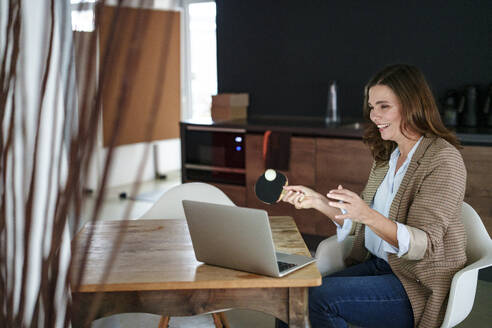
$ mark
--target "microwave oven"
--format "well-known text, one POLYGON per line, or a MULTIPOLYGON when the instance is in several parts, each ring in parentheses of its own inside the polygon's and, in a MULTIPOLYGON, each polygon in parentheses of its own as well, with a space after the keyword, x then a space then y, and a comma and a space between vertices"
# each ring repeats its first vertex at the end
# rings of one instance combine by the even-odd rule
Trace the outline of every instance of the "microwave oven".
POLYGON ((183 161, 183 181, 201 181, 241 185, 245 185, 245 137, 246 131, 242 129, 212 127, 187 125, 182 133, 183 151, 182 157, 183 161))

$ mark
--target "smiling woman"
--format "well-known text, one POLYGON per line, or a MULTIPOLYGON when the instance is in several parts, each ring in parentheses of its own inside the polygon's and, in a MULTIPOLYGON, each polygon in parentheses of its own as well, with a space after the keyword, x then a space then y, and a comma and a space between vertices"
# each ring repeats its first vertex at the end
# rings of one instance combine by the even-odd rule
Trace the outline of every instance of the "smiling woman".
POLYGON ((322 286, 311 288, 309 296, 310 319, 312 327, 346 327, 348 322, 361 326, 382 327, 439 327, 443 319, 452 276, 463 267, 466 261, 465 247, 466 237, 460 215, 465 188, 466 172, 454 135, 444 128, 433 97, 423 75, 417 68, 407 65, 395 65, 385 68, 371 79, 365 89, 364 114, 371 123, 365 131, 364 141, 373 153, 374 161, 366 187, 360 196, 340 185, 325 196, 303 186, 284 186, 287 192, 282 200, 291 203, 298 209, 313 208, 324 214, 337 225, 337 240, 344 241, 351 234, 355 235, 352 251, 346 260, 348 268, 323 278, 322 286))

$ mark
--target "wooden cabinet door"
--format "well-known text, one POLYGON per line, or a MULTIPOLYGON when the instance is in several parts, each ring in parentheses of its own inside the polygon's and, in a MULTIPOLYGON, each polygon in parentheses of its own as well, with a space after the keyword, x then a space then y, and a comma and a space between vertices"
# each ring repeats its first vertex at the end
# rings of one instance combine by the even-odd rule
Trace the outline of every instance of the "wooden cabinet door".
MULTIPOLYGON (((257 179, 266 171, 262 154, 263 150, 263 134, 247 134, 246 139, 246 192, 247 206, 253 208, 265 209, 271 215, 283 215, 292 216, 295 220, 301 232, 305 232, 305 227, 311 225, 310 218, 316 211, 312 210, 297 211, 292 205, 282 202, 271 205, 265 204, 258 200, 254 192, 254 186, 257 179)), ((301 184, 309 187, 314 188, 315 184, 315 139, 307 137, 291 137, 290 150, 289 171, 279 171, 286 175, 289 185, 301 184)))
POLYGON ((235 185, 227 184, 223 184, 211 182, 205 182, 211 184, 222 190, 231 200, 236 206, 245 207, 246 205, 246 191, 244 186, 235 185))
MULTIPOLYGON (((367 146, 360 140, 325 138, 316 138, 316 184, 315 189, 325 196, 329 190, 334 189, 340 184, 345 188, 360 194, 364 188, 368 178, 373 159, 367 146)), ((313 234, 324 236, 328 236, 333 235, 336 231, 336 227, 329 218, 317 212, 313 220, 313 234)))
POLYGON ((360 140, 317 138, 317 155, 316 162, 317 184, 318 191, 325 194, 330 190, 335 188, 340 184, 345 188, 360 194, 364 188, 368 178, 373 159, 367 146, 360 140))
POLYGON ((467 171, 467 185, 464 201, 471 205, 480 216, 488 232, 492 237, 492 175, 491 171, 492 167, 492 147, 470 146, 465 146, 461 151, 467 171))

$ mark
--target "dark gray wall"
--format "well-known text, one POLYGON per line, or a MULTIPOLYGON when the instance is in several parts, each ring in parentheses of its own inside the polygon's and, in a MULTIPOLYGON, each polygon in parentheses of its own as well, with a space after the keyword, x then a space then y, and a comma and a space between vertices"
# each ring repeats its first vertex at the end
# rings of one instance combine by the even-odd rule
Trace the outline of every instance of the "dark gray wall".
POLYGON ((402 62, 416 65, 424 72, 436 96, 441 98, 449 88, 461 88, 467 84, 479 84, 483 90, 492 80, 492 1, 402 1, 286 0, 280 1, 258 0, 217 0, 217 36, 218 78, 219 92, 249 92, 251 96, 250 117, 262 115, 275 116, 299 116, 324 117, 327 98, 327 86, 329 81, 335 79, 339 85, 339 104, 344 118, 361 116, 363 86, 374 72, 388 64, 402 62))

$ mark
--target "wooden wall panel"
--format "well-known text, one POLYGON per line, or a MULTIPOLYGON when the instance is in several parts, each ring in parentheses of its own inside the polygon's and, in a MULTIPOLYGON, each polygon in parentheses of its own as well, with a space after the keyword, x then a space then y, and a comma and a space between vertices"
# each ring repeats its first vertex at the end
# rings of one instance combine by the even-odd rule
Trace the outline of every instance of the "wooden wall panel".
POLYGON ((373 159, 367 146, 360 140, 325 138, 317 138, 317 160, 316 164, 317 170, 317 187, 319 191, 325 194, 330 190, 336 188, 339 184, 348 189, 360 194, 366 185, 373 159))
MULTIPOLYGON (((259 176, 263 175, 265 168, 262 155, 263 139, 263 135, 255 134, 248 134, 246 137, 246 182, 247 204, 248 207, 264 209, 271 215, 286 215, 294 218, 299 229, 302 233, 313 233, 313 223, 311 219, 315 214, 316 210, 296 210, 292 205, 282 202, 271 205, 265 204, 258 200, 254 192, 254 185, 259 176)), ((289 169, 288 171, 281 171, 288 179, 289 185, 300 184, 309 187, 314 188, 315 184, 315 165, 316 147, 314 138, 304 137, 291 137, 291 143, 289 169)))
MULTIPOLYGON (((345 188, 360 194, 365 186, 368 178, 373 159, 367 146, 363 144, 361 140, 340 139, 328 138, 316 138, 316 145, 317 152, 316 163, 316 190, 325 196, 329 190, 334 189, 340 184, 345 188)), ((336 233, 336 227, 330 219, 320 213, 316 213, 316 215, 313 219, 316 223, 314 229, 316 235, 329 236, 336 233)))
POLYGON ((222 184, 210 182, 206 182, 213 185, 220 189, 234 202, 236 206, 245 207, 247 206, 246 201, 246 191, 244 186, 232 185, 226 184, 222 184))
POLYGON ((461 151, 467 171, 467 186, 465 196, 465 201, 471 205, 477 212, 480 216, 490 236, 492 236, 492 175, 491 171, 492 167, 492 147, 469 146, 465 146, 461 151))
POLYGON ((102 83, 103 97, 103 132, 104 146, 109 146, 111 131, 116 123, 120 130, 116 145, 136 143, 151 140, 159 140, 179 137, 180 103, 180 12, 131 8, 121 8, 115 17, 116 7, 101 7, 100 16, 100 73, 105 73, 105 78, 102 83), (118 125, 118 109, 123 107, 126 113, 118 125), (114 35, 110 35, 111 23, 116 18, 116 27, 114 35), (149 134, 149 120, 155 124, 153 133, 149 134), (152 108, 158 106, 157 115, 151 117, 152 108), (108 48, 109 43, 113 46, 108 48))

